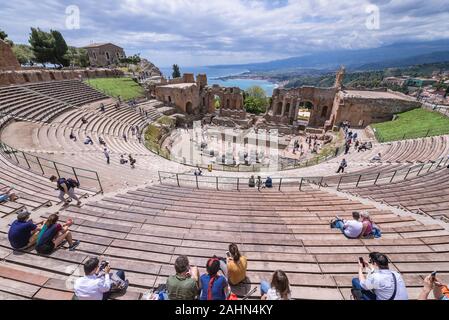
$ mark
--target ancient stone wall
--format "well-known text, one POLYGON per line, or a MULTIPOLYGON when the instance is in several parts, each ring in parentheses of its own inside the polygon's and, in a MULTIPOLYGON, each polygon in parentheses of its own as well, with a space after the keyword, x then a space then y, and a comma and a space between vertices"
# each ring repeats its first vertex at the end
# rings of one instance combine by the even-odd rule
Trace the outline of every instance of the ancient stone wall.
POLYGON ((11 48, 9 44, 2 40, 0 40, 0 71, 13 70, 19 70, 22 68, 21 67, 11 48))
POLYGON ((418 108, 422 105, 418 102, 401 98, 399 95, 397 99, 391 98, 375 98, 371 99, 367 98, 351 97, 344 97, 343 93, 339 92, 336 97, 331 118, 331 125, 338 125, 344 121, 349 121, 353 127, 365 127, 371 124, 388 121, 392 120, 394 114, 403 112, 418 108))
POLYGON ((168 104, 177 107, 181 111, 190 115, 196 115, 201 113, 200 104, 200 96, 199 87, 195 84, 186 84, 184 87, 182 84, 178 84, 178 86, 175 85, 159 86, 155 88, 155 95, 157 100, 164 102, 168 104))
POLYGON ((297 120, 298 112, 302 105, 307 102, 312 104, 311 114, 309 124, 311 126, 324 126, 325 121, 329 118, 337 89, 333 88, 301 87, 302 88, 288 89, 275 89, 272 98, 272 102, 267 111, 265 117, 268 121, 285 124, 291 124, 297 120))
POLYGON ((8 71, 0 71, 0 86, 13 85, 19 85, 21 84, 50 81, 67 80, 85 78, 107 77, 122 76, 123 72, 117 69, 98 69, 62 70, 34 69, 30 70, 8 71))
POLYGON ((242 91, 236 87, 226 88, 215 85, 214 86, 205 88, 202 93, 202 104, 209 114, 215 112, 215 99, 219 97, 220 103, 220 116, 223 110, 243 110, 244 108, 242 91))

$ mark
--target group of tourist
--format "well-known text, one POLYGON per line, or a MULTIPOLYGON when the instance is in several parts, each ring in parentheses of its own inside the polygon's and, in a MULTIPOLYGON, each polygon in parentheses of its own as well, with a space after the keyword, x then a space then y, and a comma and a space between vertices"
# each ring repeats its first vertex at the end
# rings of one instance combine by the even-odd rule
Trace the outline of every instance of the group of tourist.
POLYGON ((335 219, 331 220, 330 224, 331 228, 335 228, 340 229, 343 234, 349 239, 358 239, 362 238, 366 239, 373 238, 380 238, 382 234, 380 229, 371 218, 369 213, 366 210, 361 213, 354 211, 352 214, 352 220, 344 220, 337 216, 335 219))
MULTIPOLYGON (((149 298, 157 300, 234 300, 251 295, 256 290, 248 290, 251 286, 250 281, 247 277, 248 259, 239 250, 238 245, 231 243, 224 257, 213 256, 207 260, 205 273, 200 275, 198 268, 190 265, 188 257, 179 255, 174 264, 175 274, 168 277, 165 285, 161 286, 149 298)), ((67 241, 69 247, 69 251, 73 251, 80 244, 80 240, 74 240, 69 229, 73 224, 73 220, 69 219, 66 223, 60 225, 58 213, 49 215, 46 221, 35 223, 30 218, 30 212, 23 210, 17 214, 17 219, 11 224, 8 234, 8 239, 13 249, 20 250, 30 249, 33 245, 39 254, 48 255, 67 241)), ((370 252, 367 263, 363 257, 359 257, 359 268, 358 277, 352 279, 352 298, 356 300, 408 300, 407 288, 400 273, 389 269, 389 260, 386 255, 378 252, 370 252)), ((84 264, 84 276, 77 279, 74 285, 74 299, 85 300, 105 300, 111 298, 112 294, 120 294, 125 293, 129 285, 123 270, 111 271, 110 263, 94 257, 88 259, 84 264)), ((377 237, 376 225, 369 219, 369 214, 365 213, 360 214, 353 212, 353 220, 346 221, 339 218, 332 222, 332 226, 340 228, 347 237, 353 239, 368 236, 377 237)), ((264 300, 291 300, 291 290, 288 277, 284 271, 276 270, 272 275, 270 282, 263 280, 260 284, 260 297, 264 300)), ((428 299, 431 292, 437 300, 449 300, 449 291, 448 286, 442 283, 437 277, 436 271, 424 278, 423 287, 418 299, 423 300, 428 299)))
MULTIPOLYGON (((214 256, 207 260, 205 273, 200 275, 197 267, 190 265, 188 257, 184 256, 179 256, 174 263, 175 275, 170 276, 167 280, 166 286, 162 288, 160 294, 155 298, 159 299, 180 300, 233 300, 238 298, 236 292, 241 296, 251 294, 248 290, 242 292, 241 287, 250 282, 246 275, 248 264, 247 258, 241 254, 236 244, 230 244, 229 249, 226 253, 226 258, 214 256)), ((273 300, 286 300, 290 299, 290 288, 288 279, 286 275, 283 271, 279 270, 273 274, 271 282, 263 281, 260 286, 262 299, 273 300)))
POLYGON ((53 251, 64 243, 67 242, 69 246, 69 250, 72 251, 80 244, 80 240, 73 240, 72 234, 69 228, 73 223, 73 221, 69 219, 66 223, 62 224, 58 223, 59 219, 59 214, 51 214, 46 220, 35 224, 30 218, 31 213, 24 209, 17 214, 17 219, 12 223, 8 233, 8 239, 13 249, 20 250, 28 249, 35 245, 35 248, 38 253, 47 255, 53 252, 53 251))
POLYGON ((259 192, 261 190, 259 189, 268 188, 272 188, 273 186, 272 178, 271 177, 267 177, 265 181, 263 183, 261 176, 258 176, 256 180, 253 174, 249 179, 248 186, 251 188, 255 188, 256 186, 259 192))

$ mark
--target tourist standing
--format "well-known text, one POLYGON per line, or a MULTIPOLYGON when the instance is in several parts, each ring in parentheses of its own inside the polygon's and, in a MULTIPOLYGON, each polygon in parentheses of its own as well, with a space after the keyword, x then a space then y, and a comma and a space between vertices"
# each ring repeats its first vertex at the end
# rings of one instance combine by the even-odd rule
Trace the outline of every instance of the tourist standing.
POLYGON ((58 198, 66 205, 68 205, 72 198, 73 199, 77 201, 78 206, 82 205, 80 200, 75 193, 75 188, 79 187, 79 182, 70 178, 69 179, 61 178, 58 179, 56 176, 51 176, 50 179, 51 182, 56 182, 57 188, 60 192, 58 198), (65 200, 64 195, 68 195, 69 199, 65 200))
POLYGON ((344 173, 344 171, 347 166, 347 164, 346 159, 343 159, 342 162, 341 162, 339 167, 337 173, 341 173, 340 172, 344 173))
POLYGON ((108 149, 106 148, 105 147, 103 153, 104 153, 108 166, 110 163, 110 153, 108 149))

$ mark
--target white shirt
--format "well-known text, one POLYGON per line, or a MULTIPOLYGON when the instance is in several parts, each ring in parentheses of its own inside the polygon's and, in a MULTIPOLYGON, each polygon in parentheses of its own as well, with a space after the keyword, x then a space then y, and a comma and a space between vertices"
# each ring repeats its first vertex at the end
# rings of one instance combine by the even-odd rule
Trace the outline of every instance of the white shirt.
POLYGON ((366 290, 374 290, 375 295, 376 293, 377 300, 389 300, 392 296, 394 292, 394 284, 393 273, 395 274, 397 283, 396 295, 394 300, 408 300, 408 296, 406 287, 401 275, 397 272, 389 270, 376 270, 369 273, 365 281, 360 282, 362 288, 366 290))
MULTIPOLYGON (((280 295, 278 291, 276 289, 272 288, 270 288, 267 292, 267 300, 283 300, 280 295)), ((290 300, 290 294, 288 297, 288 300, 290 300)))
POLYGON ((75 281, 74 288, 75 295, 81 300, 103 300, 103 293, 109 292, 111 285, 110 274, 105 275, 100 277, 96 275, 91 275, 79 278, 75 281))
POLYGON ((344 222, 344 232, 347 237, 352 238, 358 238, 360 235, 363 229, 363 223, 355 220, 349 220, 344 222))

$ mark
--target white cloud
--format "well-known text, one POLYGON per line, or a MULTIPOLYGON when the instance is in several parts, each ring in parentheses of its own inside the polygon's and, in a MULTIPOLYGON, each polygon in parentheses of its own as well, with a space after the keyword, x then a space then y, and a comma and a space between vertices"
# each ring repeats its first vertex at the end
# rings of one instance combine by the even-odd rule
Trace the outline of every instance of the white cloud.
POLYGON ((404 40, 430 40, 449 37, 449 2, 441 0, 420 1, 416 0, 347 0, 343 1, 327 0, 166 0, 112 0, 108 1, 66 0, 61 1, 51 0, 32 1, 20 0, 12 1, 0 0, 0 28, 5 29, 13 41, 27 42, 30 26, 39 26, 46 29, 53 28, 61 30, 70 43, 79 46, 98 41, 114 42, 124 47, 129 55, 139 52, 160 65, 169 65, 176 62, 182 65, 195 64, 253 62, 299 55, 306 53, 342 48, 369 48, 404 40), (72 4, 79 5, 81 12, 81 30, 64 30, 65 7, 72 4), (370 30, 366 28, 367 14, 365 10, 368 4, 378 5, 380 10, 380 30, 370 30))

